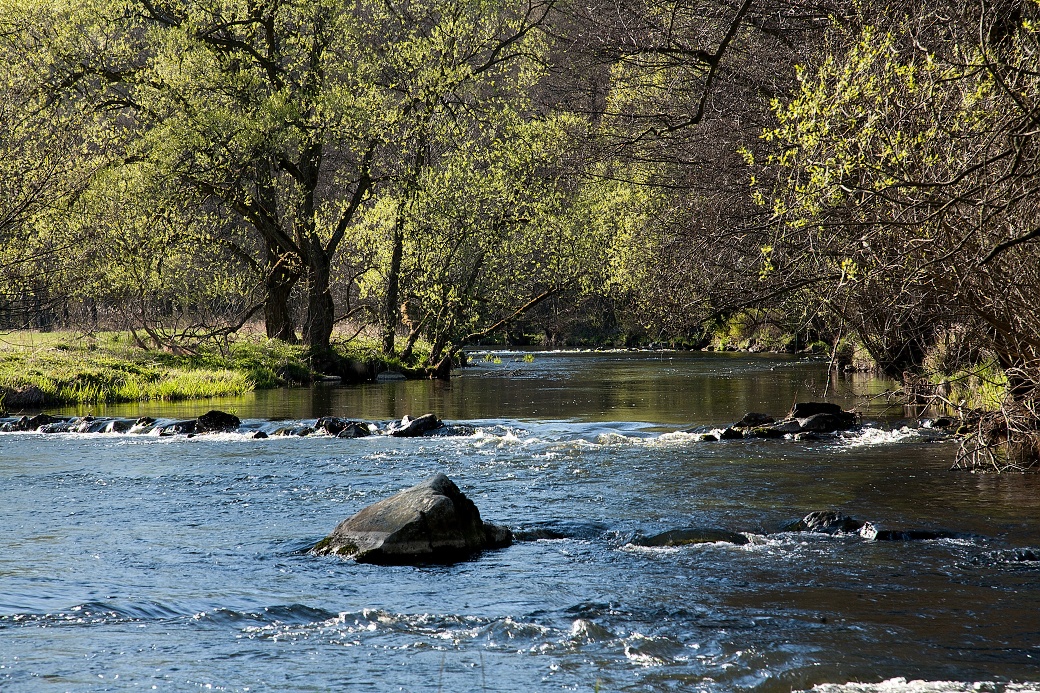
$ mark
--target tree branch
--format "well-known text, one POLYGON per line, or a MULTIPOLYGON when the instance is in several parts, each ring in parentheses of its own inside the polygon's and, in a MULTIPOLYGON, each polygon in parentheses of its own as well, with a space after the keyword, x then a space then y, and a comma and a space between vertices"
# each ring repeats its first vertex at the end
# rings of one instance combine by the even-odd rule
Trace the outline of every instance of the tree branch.
POLYGON ((1013 247, 1027 242, 1035 238, 1040 237, 1040 227, 1038 227, 1020 236, 1003 242, 997 245, 983 258, 978 263, 978 265, 983 265, 988 263, 998 255, 1003 252, 1013 247))
POLYGON ((491 326, 484 330, 467 335, 462 341, 465 343, 471 340, 486 336, 506 325, 521 315, 562 290, 563 286, 559 286, 550 289, 532 299, 516 310, 510 315, 500 320, 491 326))

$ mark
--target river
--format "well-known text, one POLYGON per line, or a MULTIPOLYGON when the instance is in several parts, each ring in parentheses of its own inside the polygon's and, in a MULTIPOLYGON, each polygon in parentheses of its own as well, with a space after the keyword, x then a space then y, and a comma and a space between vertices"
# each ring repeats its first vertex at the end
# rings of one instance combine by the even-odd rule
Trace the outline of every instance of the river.
POLYGON ((254 439, 245 433, 188 438, 141 435, 0 433, 0 690, 449 691, 907 691, 1034 691, 1040 675, 1040 476, 950 471, 956 448, 876 396, 892 383, 869 378, 833 383, 834 400, 864 413, 863 431, 813 440, 702 441, 682 428, 725 426, 749 411, 783 413, 795 402, 818 398, 826 385, 826 364, 807 358, 699 353, 499 353, 481 358, 447 384, 416 381, 261 392, 233 400, 93 408, 95 415, 187 418, 217 407, 238 414, 247 432, 332 415, 376 421, 427 412, 478 427, 476 435, 450 438, 344 440, 320 436, 254 439), (451 566, 381 567, 304 553, 343 518, 440 470, 477 503, 485 519, 524 532, 548 528, 566 538, 526 541, 451 566), (830 508, 890 528, 940 529, 956 533, 955 539, 871 542, 858 537, 775 532, 811 510, 830 508), (691 525, 744 532, 751 542, 646 549, 629 543, 633 537, 691 525))

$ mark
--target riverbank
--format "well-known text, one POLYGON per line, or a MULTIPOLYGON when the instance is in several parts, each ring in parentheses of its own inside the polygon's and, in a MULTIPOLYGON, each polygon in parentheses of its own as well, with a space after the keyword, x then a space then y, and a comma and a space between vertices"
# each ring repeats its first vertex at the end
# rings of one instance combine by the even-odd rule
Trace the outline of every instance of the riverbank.
MULTIPOLYGON (((326 375, 313 367, 305 347, 257 337, 245 337, 223 345, 211 345, 178 354, 142 348, 133 344, 124 333, 114 332, 88 336, 66 333, 8 333, 0 337, 0 412, 63 405, 101 403, 123 403, 154 400, 172 401, 241 395, 251 391, 312 382, 326 375)), ((377 356, 374 346, 360 345, 348 351, 341 348, 335 354, 345 362, 365 362, 369 369, 384 370, 395 365, 377 356)))

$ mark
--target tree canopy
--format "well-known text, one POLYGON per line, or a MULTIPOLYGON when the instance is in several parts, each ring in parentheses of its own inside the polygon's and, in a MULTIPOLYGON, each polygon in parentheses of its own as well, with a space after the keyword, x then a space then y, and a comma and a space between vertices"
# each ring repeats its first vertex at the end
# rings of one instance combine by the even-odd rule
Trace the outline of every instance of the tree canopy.
POLYGON ((956 3, 907 0, 876 6, 834 1, 510 0, 7 0, 0 8, 0 277, 6 323, 113 322, 165 347, 233 332, 261 320, 267 335, 327 353, 331 339, 366 334, 410 361, 419 342, 431 362, 479 339, 701 344, 713 324, 747 310, 833 341, 853 336, 883 369, 907 383, 988 363, 998 366, 1015 406, 1032 407, 1040 374, 1036 191, 1040 8, 1034 0, 956 3))

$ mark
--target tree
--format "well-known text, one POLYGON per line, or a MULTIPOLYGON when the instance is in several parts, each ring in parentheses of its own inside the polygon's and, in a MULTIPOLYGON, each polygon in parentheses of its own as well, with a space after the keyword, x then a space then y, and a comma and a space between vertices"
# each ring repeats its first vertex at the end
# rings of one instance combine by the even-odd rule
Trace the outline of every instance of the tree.
POLYGON ((770 273, 806 272, 816 284, 848 297, 846 315, 892 373, 912 382, 937 335, 955 328, 972 339, 975 347, 965 351, 976 361, 994 357, 1009 379, 1004 420, 1018 423, 997 428, 1005 441, 1018 430, 1036 457, 1038 420, 1036 398, 1040 377, 1040 312, 1029 297, 1040 295, 1040 259, 1035 251, 1040 151, 1036 125, 1040 116, 1040 87, 1036 61, 1038 42, 1036 3, 1024 2, 990 6, 984 3, 907 8, 907 14, 866 18, 846 33, 836 32, 834 50, 817 69, 802 72, 803 87, 796 100, 776 106, 781 125, 766 134, 776 147, 767 164, 782 172, 771 199, 776 231, 769 245, 770 273))
POLYGON ((405 254, 411 233, 430 234, 417 219, 417 202, 428 179, 447 161, 457 158, 478 160, 489 139, 500 136, 503 121, 536 117, 527 106, 527 91, 539 77, 545 45, 537 30, 544 22, 555 0, 526 0, 519 2, 442 3, 410 3, 402 14, 399 38, 380 64, 382 79, 401 102, 393 138, 399 150, 382 183, 387 203, 392 209, 392 221, 385 225, 387 257, 383 266, 379 323, 383 352, 389 354, 394 351, 405 268, 409 261, 405 254))
POLYGON ((60 286, 65 272, 76 267, 85 239, 67 233, 59 219, 89 183, 94 173, 106 164, 105 150, 83 146, 83 133, 94 125, 94 115, 71 104, 51 104, 44 76, 50 66, 40 43, 40 32, 56 31, 64 19, 51 8, 33 3, 10 2, 0 14, 0 314, 7 312, 6 321, 50 327, 53 321, 51 308, 59 298, 53 288, 60 286))
POLYGON ((431 360, 435 362, 468 342, 502 330, 542 302, 592 274, 598 263, 593 250, 603 241, 585 225, 569 224, 568 211, 572 204, 564 183, 557 178, 566 142, 563 124, 558 118, 527 121, 516 112, 482 124, 479 132, 470 134, 465 146, 445 153, 439 159, 439 165, 426 171, 418 186, 405 225, 407 233, 405 283, 402 288, 412 312, 411 322, 426 336, 432 345, 431 360))
POLYGON ((108 322, 130 331, 141 346, 184 350, 230 336, 264 307, 263 270, 243 247, 249 241, 247 230, 233 217, 229 217, 201 201, 186 205, 186 190, 169 190, 166 179, 144 162, 103 171, 79 199, 66 223, 77 235, 94 239, 81 257, 86 271, 84 280, 66 291, 73 298, 106 308, 108 322))
POLYGON ((332 267, 348 229, 379 187, 407 187, 422 166, 423 132, 434 115, 462 106, 472 83, 499 84, 527 54, 526 37, 545 14, 538 4, 492 3, 344 3, 327 0, 296 0, 291 2, 83 0, 74 7, 84 28, 103 49, 89 54, 76 44, 62 54, 64 73, 54 93, 80 95, 111 115, 111 127, 127 127, 135 134, 122 156, 126 163, 145 161, 174 186, 181 186, 250 227, 261 240, 265 273, 267 331, 272 337, 293 337, 287 301, 297 281, 305 281, 304 341, 318 353, 327 350, 336 316, 332 293, 332 267))
POLYGON ((754 205, 747 189, 754 174, 737 154, 739 148, 755 148, 762 130, 774 124, 768 101, 794 88, 793 66, 816 46, 836 7, 830 2, 673 2, 669 0, 608 0, 563 5, 554 30, 559 34, 554 77, 541 97, 554 107, 583 117, 586 123, 574 172, 588 183, 590 199, 598 197, 614 207, 623 198, 629 199, 627 229, 619 235, 610 293, 622 306, 628 331, 659 338, 685 338, 700 331, 703 321, 768 298, 757 282, 761 247, 767 244, 767 211, 754 205))

